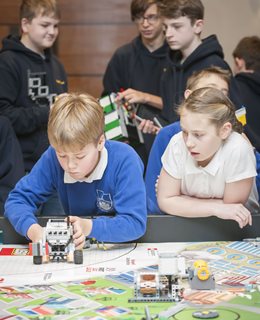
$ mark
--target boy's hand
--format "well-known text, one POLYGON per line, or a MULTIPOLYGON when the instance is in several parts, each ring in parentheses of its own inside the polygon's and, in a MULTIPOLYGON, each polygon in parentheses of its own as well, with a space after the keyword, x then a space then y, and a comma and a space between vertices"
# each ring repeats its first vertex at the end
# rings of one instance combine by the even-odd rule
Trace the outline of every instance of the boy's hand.
POLYGON ((119 92, 116 98, 116 102, 117 101, 125 100, 127 103, 131 104, 140 103, 147 103, 146 94, 146 93, 129 88, 121 92, 119 92))
POLYGON ((240 228, 244 228, 247 224, 252 225, 252 217, 250 211, 242 204, 222 204, 219 208, 219 209, 216 215, 219 218, 228 220, 229 219, 234 220, 239 224, 240 228))
POLYGON ((160 131, 160 128, 154 125, 153 121, 145 119, 143 119, 140 123, 138 127, 138 129, 142 131, 143 133, 156 134, 160 131))
POLYGON ((73 230, 73 241, 76 247, 76 249, 81 249, 84 247, 85 239, 90 233, 92 229, 92 220, 90 219, 86 219, 80 218, 76 216, 71 216, 69 217, 71 224, 72 222, 73 230))
POLYGON ((43 233, 43 228, 38 224, 34 224, 30 226, 27 232, 27 237, 33 242, 37 242, 42 241, 43 233))

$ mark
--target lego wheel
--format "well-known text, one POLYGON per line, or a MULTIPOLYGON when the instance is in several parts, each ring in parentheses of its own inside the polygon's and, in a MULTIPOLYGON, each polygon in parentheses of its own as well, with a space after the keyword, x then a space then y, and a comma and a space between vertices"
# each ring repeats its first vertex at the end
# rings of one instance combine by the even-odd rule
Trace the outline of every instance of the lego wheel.
POLYGON ((202 267, 197 270, 197 275, 199 279, 200 280, 204 281, 209 279, 209 269, 208 271, 207 267, 202 267))
POLYGON ((37 265, 43 264, 42 263, 42 256, 33 256, 33 263, 37 265))
POLYGON ((72 263, 74 262, 74 253, 73 252, 69 252, 69 254, 67 256, 67 262, 72 263))
POLYGON ((74 253, 74 263, 77 264, 83 264, 83 251, 81 250, 75 250, 74 253))

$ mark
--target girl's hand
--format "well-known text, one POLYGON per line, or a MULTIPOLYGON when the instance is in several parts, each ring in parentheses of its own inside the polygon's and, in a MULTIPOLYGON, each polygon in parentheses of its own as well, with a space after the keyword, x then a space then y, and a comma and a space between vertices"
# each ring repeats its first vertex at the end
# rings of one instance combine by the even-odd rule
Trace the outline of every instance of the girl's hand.
POLYGON ((217 209, 218 211, 216 215, 216 216, 222 219, 230 220, 234 220, 239 224, 240 228, 242 228, 249 224, 250 225, 252 225, 252 217, 250 212, 244 205, 240 204, 223 204, 217 209))

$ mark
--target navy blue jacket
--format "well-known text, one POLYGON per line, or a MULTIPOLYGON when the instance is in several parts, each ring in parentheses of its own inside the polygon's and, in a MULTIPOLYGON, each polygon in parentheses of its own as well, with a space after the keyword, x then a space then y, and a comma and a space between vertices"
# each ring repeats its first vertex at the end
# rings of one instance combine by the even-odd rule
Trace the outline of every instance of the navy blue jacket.
POLYGON ((23 158, 19 143, 17 139, 14 131, 10 122, 8 118, 0 116, 0 215, 2 215, 4 211, 4 204, 7 197, 9 193, 13 188, 17 182, 24 174, 23 158))
MULTIPOLYGON (((160 87, 160 80, 167 64, 167 58, 168 46, 166 43, 158 49, 152 52, 149 51, 143 44, 139 35, 131 42, 117 49, 109 62, 103 78, 103 87, 104 87, 102 95, 109 94, 112 92, 118 92, 122 89, 126 89, 130 88, 159 96, 161 96, 160 87)), ((153 113, 159 113, 159 109, 152 108, 153 113)), ((147 107, 149 111, 151 108, 147 107)))
POLYGON ((194 71, 198 71, 212 66, 216 66, 230 70, 229 65, 224 60, 224 56, 222 48, 214 34, 202 40, 201 44, 191 53, 183 63, 181 63, 182 55, 180 51, 169 51, 169 65, 162 77, 161 88, 163 103, 162 118, 169 123, 177 121, 178 119, 175 109, 182 101, 184 96, 184 92, 186 88, 187 79, 191 76, 194 71))
POLYGON ((242 104, 246 107, 246 115, 247 123, 245 127, 245 132, 248 137, 255 148, 260 152, 260 73, 256 72, 252 73, 238 73, 234 78, 235 84, 237 85, 240 99, 242 104))
POLYGON ((63 67, 54 55, 51 54, 50 50, 45 50, 45 58, 27 48, 20 42, 19 37, 9 36, 3 40, 3 46, 0 55, 0 115, 8 117, 14 129, 21 146, 26 171, 30 171, 34 164, 48 147, 47 126, 50 105, 56 95, 67 91, 67 78, 63 67))

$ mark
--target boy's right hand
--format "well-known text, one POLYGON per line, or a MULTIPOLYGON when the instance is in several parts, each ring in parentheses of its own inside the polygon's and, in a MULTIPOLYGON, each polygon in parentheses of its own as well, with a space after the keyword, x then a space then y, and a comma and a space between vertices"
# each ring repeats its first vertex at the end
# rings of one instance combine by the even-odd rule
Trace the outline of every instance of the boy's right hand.
POLYGON ((27 232, 27 237, 33 242, 37 242, 42 241, 43 233, 43 228, 38 224, 34 224, 30 226, 27 232))
POLYGON ((237 204, 225 204, 223 203, 219 208, 219 212, 215 215, 218 217, 222 219, 230 220, 234 220, 238 223, 240 228, 242 228, 249 224, 250 225, 252 225, 252 217, 250 212, 244 205, 239 203, 237 204))
POLYGON ((130 88, 127 89, 117 93, 117 97, 116 97, 115 101, 118 102, 124 101, 129 104, 144 103, 144 104, 147 102, 146 99, 147 94, 143 92, 130 88))
POLYGON ((76 249, 81 249, 83 248, 85 243, 85 239, 90 233, 92 229, 92 220, 90 219, 85 219, 75 216, 71 216, 69 217, 71 224, 72 222, 73 230, 73 241, 76 247, 76 249))
POLYGON ((156 136, 160 130, 160 128, 154 125, 153 121, 147 119, 143 119, 140 123, 138 127, 139 131, 140 130, 144 133, 155 134, 156 136))

